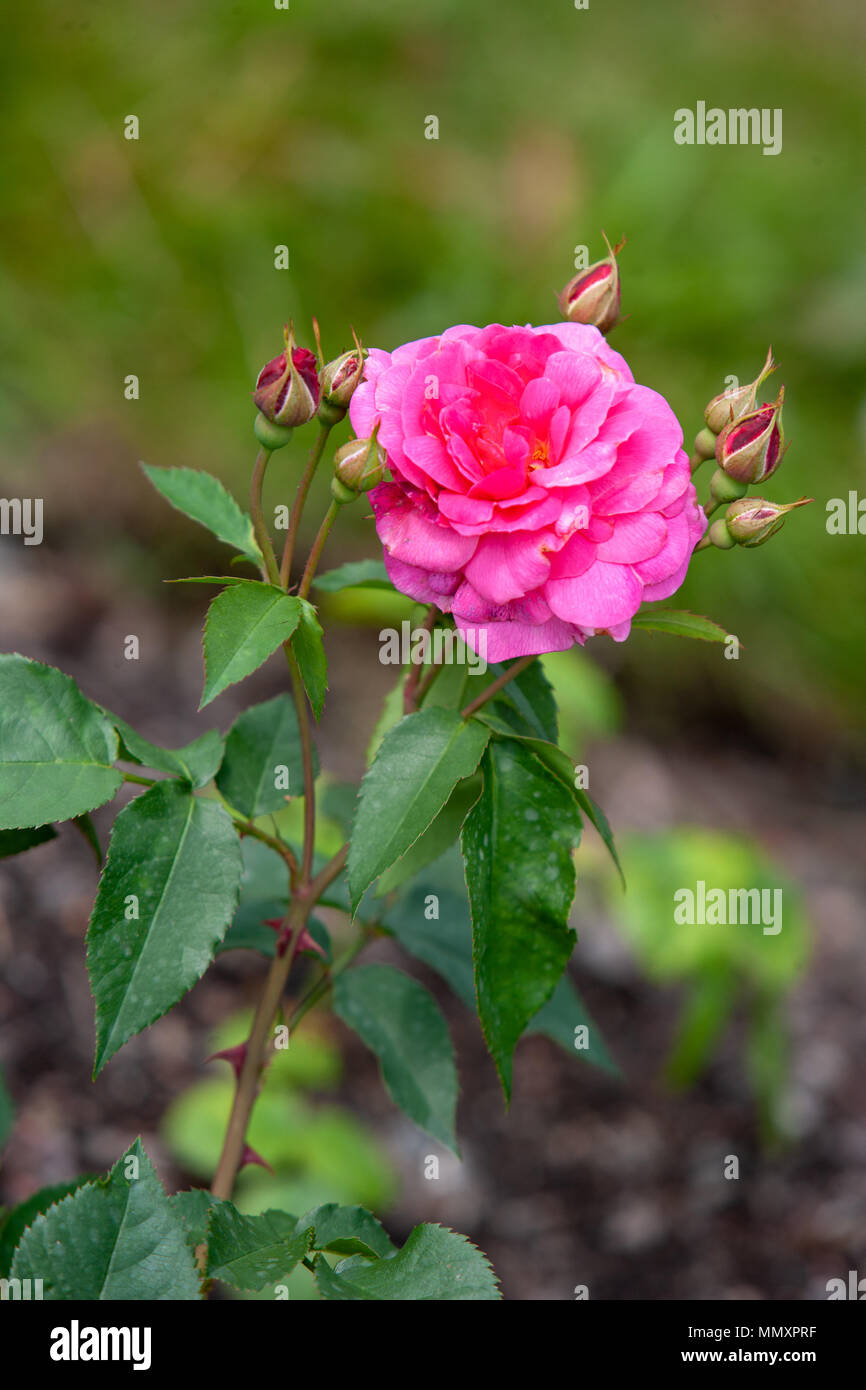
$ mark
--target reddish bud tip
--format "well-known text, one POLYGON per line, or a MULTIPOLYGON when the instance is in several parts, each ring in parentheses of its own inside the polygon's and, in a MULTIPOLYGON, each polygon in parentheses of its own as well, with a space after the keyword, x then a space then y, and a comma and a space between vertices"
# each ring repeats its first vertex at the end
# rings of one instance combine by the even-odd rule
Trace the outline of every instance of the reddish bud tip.
POLYGON ((784 451, 784 437, 782 427, 782 408, 785 390, 782 386, 775 403, 766 403, 730 422, 717 437, 716 457, 719 467, 731 478, 748 486, 764 481, 779 467, 784 451))
POLYGON ((288 428, 293 428, 306 423, 316 414, 319 398, 319 384, 316 358, 310 350, 294 346, 293 326, 287 325, 284 330, 286 349, 277 357, 271 360, 260 372, 253 395, 257 407, 268 420, 275 424, 288 428))
POLYGON ((611 248, 605 236, 609 256, 582 270, 570 280, 559 295, 559 305, 563 318, 571 322, 593 325, 606 335, 620 319, 620 277, 615 248, 611 248))

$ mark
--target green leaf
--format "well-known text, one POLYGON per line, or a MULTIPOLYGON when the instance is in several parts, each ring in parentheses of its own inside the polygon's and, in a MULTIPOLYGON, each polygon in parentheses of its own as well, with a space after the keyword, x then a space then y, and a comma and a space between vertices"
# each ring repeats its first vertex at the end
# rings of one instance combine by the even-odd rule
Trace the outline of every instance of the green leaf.
POLYGON ((28 828, 0 831, 0 859, 11 856, 56 838, 56 832, 52 825, 45 825, 35 828, 28 828))
POLYGON ((362 587, 394 590, 394 586, 390 580, 383 562, 373 559, 356 562, 350 562, 316 576, 313 581, 313 587, 329 593, 337 592, 348 587, 362 587))
POLYGON ((102 711, 85 698, 73 680, 56 669, 14 654, 0 656, 0 830, 43 825, 49 822, 69 820, 110 800, 123 782, 121 775, 112 765, 117 755, 117 736, 102 711))
POLYGON ((215 779, 217 786, 230 805, 250 819, 286 808, 288 797, 303 794, 303 771, 300 737, 297 716, 293 702, 288 695, 282 694, 248 709, 238 717, 227 735, 224 759, 215 779), (287 768, 288 787, 275 785, 277 768, 287 768))
POLYGON ((397 1248, 393 1245, 384 1228, 374 1215, 361 1206, 340 1206, 334 1202, 314 1208, 297 1222, 298 1231, 313 1228, 312 1250, 327 1250, 341 1255, 362 1254, 377 1257, 385 1257, 395 1253, 397 1248))
POLYGON ((309 699, 316 718, 320 720, 328 686, 326 658, 323 645, 323 632, 314 607, 305 600, 301 600, 301 611, 299 624, 292 640, 292 645, 309 699))
POLYGON ((242 864, 239 842, 229 817, 219 804, 193 796, 183 785, 165 780, 134 800, 119 814, 113 826, 106 864, 101 878, 87 937, 87 964, 96 1007, 97 1041, 94 1076, 125 1041, 165 1014, 205 971, 231 920, 237 903, 242 864))
POLYGON ((524 744, 512 740, 491 742, 483 761, 484 787, 463 828, 462 845, 473 923, 473 948, 479 1016, 487 1044, 498 1070, 506 1097, 510 1097, 514 1046, 530 1021, 551 995, 568 962, 576 939, 567 921, 576 883, 571 850, 579 843, 581 822, 572 794, 555 779, 524 744))
POLYGON ((57 1203, 84 1185, 96 1181, 92 1175, 83 1175, 72 1181, 44 1187, 9 1212, 0 1229, 0 1278, 8 1277, 14 1253, 26 1229, 30 1227, 38 1216, 46 1212, 57 1203))
POLYGON ((14 1123, 14 1104, 6 1086, 2 1070, 0 1070, 0 1149, 5 1144, 12 1131, 14 1123))
POLYGON ((179 1217, 185 1230, 187 1242, 193 1251, 206 1241, 208 1218, 212 1207, 219 1204, 219 1199, 214 1197, 207 1189, 194 1188, 172 1195, 168 1200, 173 1210, 179 1217))
POLYGON ((143 766, 171 773, 188 781, 195 789, 205 786, 213 777, 222 760, 223 752, 223 739, 217 730, 209 730, 187 745, 175 750, 167 749, 153 744, 141 736, 124 721, 109 715, 120 737, 121 744, 120 756, 143 766))
POLYGON ((316 1279, 323 1298, 336 1301, 497 1301, 502 1297, 487 1257, 465 1237, 442 1226, 425 1224, 414 1228, 402 1249, 389 1258, 370 1260, 358 1255, 342 1261, 333 1270, 321 1255, 316 1262, 316 1279))
MULTIPOLYGON (((536 659, 506 686, 493 702, 493 706, 512 727, 514 732, 533 735, 556 744, 558 737, 557 709, 553 690, 540 661, 536 659)), ((497 664, 490 664, 488 675, 492 681, 515 664, 512 660, 497 664)))
POLYGON ((367 965, 353 968, 338 976, 334 986, 334 1008, 339 1018, 356 1032, 379 1059, 385 1084, 392 1098, 414 1122, 457 1154, 458 1150, 454 1128, 458 1083, 453 1051, 447 1026, 432 996, 417 981, 388 965, 367 965))
POLYGON ((267 1285, 282 1282, 305 1256, 310 1248, 313 1233, 311 1227, 298 1232, 296 1217, 277 1210, 269 1210, 254 1216, 243 1215, 227 1200, 211 1208, 208 1224, 208 1276, 250 1291, 260 1290, 267 1285))
POLYGON ((539 739, 513 733, 505 720, 492 711, 482 708, 475 717, 485 723, 495 732, 519 741, 533 752, 559 782, 571 792, 578 806, 600 835, 617 868, 623 887, 626 887, 625 877, 615 844, 612 830, 603 811, 585 790, 575 784, 575 764, 571 757, 555 744, 539 739))
POLYGON ((463 721, 458 712, 432 707, 404 717, 384 738, 373 764, 363 779, 349 851, 347 869, 353 912, 369 885, 413 845, 445 805, 457 783, 475 772, 490 735, 487 727, 474 720, 463 721))
POLYGON ((11 1278, 43 1280, 43 1298, 55 1301, 101 1300, 122 1301, 193 1301, 201 1298, 199 1275, 180 1219, 171 1206, 139 1139, 104 1179, 86 1184, 38 1217, 22 1237, 12 1261, 11 1278))
POLYGON ((685 611, 648 607, 640 609, 632 620, 632 627, 665 633, 672 635, 716 642, 725 642, 730 634, 716 623, 702 616, 685 611))
POLYGON ((207 528, 221 540, 239 550, 257 566, 262 562, 261 552, 255 539, 251 519, 238 505, 219 480, 204 471, 187 468, 160 468, 141 463, 142 467, 151 484, 179 511, 207 528))
POLYGON ((413 885, 405 896, 387 912, 383 923, 396 937, 405 950, 437 972, 470 1009, 475 1010, 475 991, 472 952, 472 931, 468 900, 465 895, 427 879, 413 885), (429 902, 431 895, 435 896, 435 906, 429 902), (436 916, 428 917, 428 911, 435 911, 436 916))
POLYGON ((205 706, 230 685, 243 679, 255 670, 281 645, 290 638, 299 621, 301 609, 300 600, 269 584, 250 582, 227 587, 212 601, 205 624, 204 647, 206 678, 200 708, 205 706))
POLYGON ((565 974, 560 980, 552 996, 527 1026, 525 1034, 541 1034, 558 1043, 573 1057, 593 1063, 614 1075, 619 1075, 620 1071, 607 1049, 597 1026, 587 1012, 569 976, 565 974), (584 1036, 587 1043, 583 1047, 584 1036))
POLYGON ((441 857, 447 849, 457 841, 463 823, 469 811, 480 795, 482 783, 479 774, 458 783, 445 805, 426 830, 404 855, 381 876, 376 891, 376 896, 383 896, 397 888, 441 857))

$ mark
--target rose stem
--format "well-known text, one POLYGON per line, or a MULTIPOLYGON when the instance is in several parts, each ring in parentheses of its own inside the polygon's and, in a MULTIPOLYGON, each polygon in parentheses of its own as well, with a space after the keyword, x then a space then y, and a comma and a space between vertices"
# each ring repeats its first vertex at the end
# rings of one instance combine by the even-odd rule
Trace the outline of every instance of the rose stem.
POLYGON ((251 480, 251 500, 250 507, 254 533, 263 557, 264 563, 262 568, 263 578, 274 584, 279 584, 279 575, 274 550, 264 518, 262 503, 262 492, 265 472, 272 452, 264 448, 258 452, 251 480))
POLYGON ((290 516, 289 525, 280 566, 278 583, 284 588, 288 586, 298 527, 305 502, 316 468, 321 458, 331 427, 323 423, 309 455, 305 470, 300 482, 290 516))
POLYGON ((482 693, 461 711, 462 719, 468 719, 478 709, 499 692, 506 685, 530 665, 536 658, 536 654, 531 654, 521 658, 511 667, 504 672, 485 689, 482 693))
POLYGON ((324 546, 333 523, 340 509, 339 505, 336 501, 332 501, 326 513, 309 554, 298 591, 298 596, 305 599, 308 593, 324 546))
MULTIPOLYGON (((404 713, 412 713, 416 707, 417 701, 417 690, 422 668, 421 664, 412 662, 404 687, 403 700, 404 713)), ((432 603, 429 607, 423 623, 421 629, 430 633, 434 627, 439 615, 439 610, 432 603)))

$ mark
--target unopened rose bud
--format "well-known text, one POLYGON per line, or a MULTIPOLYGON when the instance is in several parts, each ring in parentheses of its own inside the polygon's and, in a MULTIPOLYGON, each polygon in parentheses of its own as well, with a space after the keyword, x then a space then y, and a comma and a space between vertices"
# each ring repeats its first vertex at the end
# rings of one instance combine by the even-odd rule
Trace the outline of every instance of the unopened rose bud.
POLYGON ((293 329, 291 325, 284 328, 286 347, 283 353, 268 363, 259 374, 253 396, 258 409, 270 423, 282 428, 289 429, 305 424, 316 414, 319 398, 319 384, 315 355, 306 349, 295 347, 293 329))
POLYGON ((363 375, 365 351, 356 337, 354 349, 346 352, 323 368, 320 379, 321 395, 318 414, 324 424, 334 425, 344 418, 351 398, 363 375))
POLYGON ((386 454, 376 437, 378 426, 370 439, 353 439, 336 451, 331 495, 341 504, 354 500, 360 493, 368 491, 384 480, 387 458, 386 454))
POLYGON ((763 381, 777 368, 772 356, 772 349, 769 349, 765 363, 758 377, 751 383, 727 390, 713 398, 706 407, 705 414, 706 426, 717 436, 726 425, 754 410, 758 391, 763 381))
POLYGON ((784 439, 781 420, 784 391, 782 387, 774 404, 766 403, 727 424, 717 438, 716 457, 720 469, 731 479, 750 486, 763 481, 777 469, 784 453, 784 439))
POLYGON ((559 295, 559 305, 563 318, 571 322, 593 325, 606 335, 620 319, 620 275, 615 251, 605 237, 609 253, 608 257, 591 265, 571 279, 559 295))
POLYGON ((733 542, 748 548, 763 544, 782 527, 787 512, 810 503, 814 499, 802 498, 791 504, 779 504, 758 498, 744 498, 730 505, 725 515, 724 524, 733 542))

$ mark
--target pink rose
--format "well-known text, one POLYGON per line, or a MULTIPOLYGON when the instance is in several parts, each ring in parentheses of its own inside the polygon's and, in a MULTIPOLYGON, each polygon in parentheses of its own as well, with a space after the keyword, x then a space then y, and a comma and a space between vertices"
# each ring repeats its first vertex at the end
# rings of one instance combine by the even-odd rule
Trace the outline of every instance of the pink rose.
POLYGON ((486 657, 493 661, 568 648, 601 631, 625 641, 634 614, 643 601, 667 598, 679 587, 707 522, 698 504, 679 425, 668 403, 657 392, 636 384, 627 365, 593 326, 564 323, 542 327, 454 326, 441 335, 405 344, 391 353, 372 349, 349 410, 356 435, 369 437, 377 421, 393 479, 370 492, 389 576, 400 591, 452 614, 469 645, 478 651, 478 631, 486 632, 486 657))

